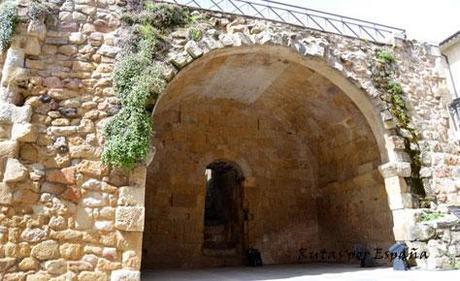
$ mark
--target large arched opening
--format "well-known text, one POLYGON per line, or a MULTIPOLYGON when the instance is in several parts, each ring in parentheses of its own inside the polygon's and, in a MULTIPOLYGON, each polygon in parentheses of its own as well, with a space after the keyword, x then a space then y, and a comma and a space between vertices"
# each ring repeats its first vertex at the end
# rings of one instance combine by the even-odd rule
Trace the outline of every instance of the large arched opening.
MULTIPOLYGON (((157 104, 153 116, 155 127, 154 142, 155 154, 147 172, 145 204, 146 209, 143 245, 143 269, 223 266, 244 264, 244 252, 249 248, 259 249, 265 264, 279 264, 314 261, 304 253, 325 250, 338 253, 364 246, 369 249, 386 248, 394 241, 392 215, 389 207, 383 179, 378 170, 379 165, 389 160, 384 145, 383 129, 378 120, 378 112, 368 97, 340 75, 318 60, 305 58, 286 48, 266 47, 238 48, 209 54, 191 64, 177 75, 157 104), (232 202, 227 204, 227 219, 219 225, 221 230, 231 225, 239 231, 223 234, 209 228, 206 221, 209 169, 218 169, 215 160, 228 159, 225 163, 240 176, 232 176, 232 202), (227 235, 231 246, 211 247, 208 239, 212 231, 216 241, 227 235), (242 204, 236 212, 235 204, 242 204)), ((349 260, 332 259, 331 262, 349 262, 349 260)))

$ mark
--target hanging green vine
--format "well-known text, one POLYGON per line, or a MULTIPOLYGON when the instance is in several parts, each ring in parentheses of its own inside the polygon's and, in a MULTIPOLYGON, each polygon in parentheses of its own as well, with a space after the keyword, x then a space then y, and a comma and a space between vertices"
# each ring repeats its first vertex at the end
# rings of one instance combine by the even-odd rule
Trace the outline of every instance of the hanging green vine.
POLYGON ((134 38, 130 38, 123 51, 123 55, 115 66, 113 77, 114 91, 121 101, 121 109, 109 122, 104 129, 104 135, 106 142, 102 156, 103 162, 111 166, 129 169, 147 157, 149 151, 152 128, 151 114, 147 109, 165 88, 165 82, 161 65, 155 64, 154 59, 159 51, 159 46, 164 37, 164 34, 169 28, 185 24, 189 18, 186 10, 176 7, 162 4, 146 3, 143 10, 132 13, 128 13, 123 16, 123 20, 134 33, 134 38))
POLYGON ((394 80, 397 69, 396 60, 392 53, 386 50, 378 50, 375 55, 375 59, 371 65, 371 69, 373 82, 376 87, 381 93, 380 98, 384 101, 396 124, 397 132, 399 136, 403 137, 405 146, 405 150, 409 155, 411 163, 411 176, 406 179, 410 187, 412 192, 423 197, 426 195, 424 189, 423 182, 420 176, 421 163, 420 148, 418 142, 418 137, 415 129, 411 126, 408 111, 404 97, 404 92, 400 84, 394 80))
POLYGON ((10 46, 12 37, 15 31, 16 27, 19 22, 19 16, 18 16, 16 3, 13 1, 6 1, 0 4, 0 51, 3 52, 10 46))

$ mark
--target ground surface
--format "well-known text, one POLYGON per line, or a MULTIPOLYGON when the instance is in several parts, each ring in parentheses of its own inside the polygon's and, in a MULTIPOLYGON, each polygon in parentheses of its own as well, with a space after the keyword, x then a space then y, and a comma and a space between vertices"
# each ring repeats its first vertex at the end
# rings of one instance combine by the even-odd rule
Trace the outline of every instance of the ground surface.
POLYGON ((325 280, 358 281, 381 281, 385 280, 400 281, 449 281, 460 280, 460 271, 418 271, 396 272, 389 268, 381 268, 363 269, 348 265, 323 265, 294 265, 266 266, 259 268, 225 268, 190 270, 172 270, 144 271, 142 277, 143 281, 155 280, 156 281, 180 281, 184 280, 193 281, 258 281, 293 280, 297 281, 306 280, 310 281, 325 280))

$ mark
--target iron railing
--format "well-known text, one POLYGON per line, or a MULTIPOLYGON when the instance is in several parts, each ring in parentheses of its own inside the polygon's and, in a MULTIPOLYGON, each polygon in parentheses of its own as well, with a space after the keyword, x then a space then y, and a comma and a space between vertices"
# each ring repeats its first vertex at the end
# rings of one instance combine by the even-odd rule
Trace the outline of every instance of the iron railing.
POLYGON ((398 28, 358 19, 320 11, 269 0, 168 0, 158 0, 155 2, 162 2, 176 4, 194 9, 204 10, 244 16, 284 23, 301 27, 311 29, 362 39, 375 42, 386 43, 392 38, 396 36, 405 38, 405 30, 398 28))

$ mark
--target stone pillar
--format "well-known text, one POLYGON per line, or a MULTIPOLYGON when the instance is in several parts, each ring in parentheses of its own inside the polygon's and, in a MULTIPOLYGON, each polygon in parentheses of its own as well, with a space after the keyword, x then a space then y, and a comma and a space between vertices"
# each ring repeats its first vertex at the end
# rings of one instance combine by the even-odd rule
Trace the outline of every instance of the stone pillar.
POLYGON ((379 170, 384 178, 385 186, 388 198, 389 206, 392 211, 394 225, 393 230, 396 241, 403 241, 410 240, 410 229, 415 223, 415 219, 413 209, 416 206, 414 198, 404 178, 410 176, 411 172, 410 163, 404 162, 390 162, 380 166, 379 170))

